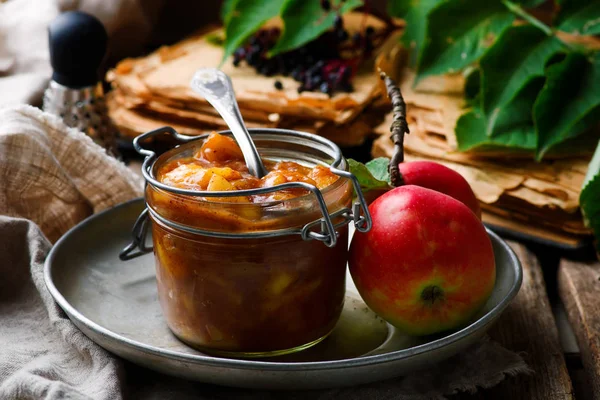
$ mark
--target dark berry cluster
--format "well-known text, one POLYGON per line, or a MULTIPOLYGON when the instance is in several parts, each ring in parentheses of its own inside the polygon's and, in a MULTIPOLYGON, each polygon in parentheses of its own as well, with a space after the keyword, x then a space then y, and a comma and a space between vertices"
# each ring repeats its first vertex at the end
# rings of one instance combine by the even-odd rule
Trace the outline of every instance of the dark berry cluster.
MULTIPOLYGON (((318 38, 297 49, 271 57, 267 57, 268 52, 276 43, 281 33, 278 28, 262 29, 252 36, 246 44, 235 51, 233 57, 233 63, 237 68, 243 61, 248 65, 254 68, 259 74, 267 76, 281 75, 290 76, 299 83, 298 92, 309 91, 320 91, 331 96, 336 92, 353 92, 353 87, 351 81, 357 65, 361 58, 370 56, 374 48, 373 42, 375 34, 373 27, 368 27, 363 34, 357 33, 350 38, 348 32, 344 27, 342 18, 337 14, 334 24, 334 29, 325 33, 318 38)), ((325 10, 331 7, 330 1, 324 0, 320 3, 325 10)), ((283 89, 282 82, 277 80, 275 86, 279 91, 283 89)))

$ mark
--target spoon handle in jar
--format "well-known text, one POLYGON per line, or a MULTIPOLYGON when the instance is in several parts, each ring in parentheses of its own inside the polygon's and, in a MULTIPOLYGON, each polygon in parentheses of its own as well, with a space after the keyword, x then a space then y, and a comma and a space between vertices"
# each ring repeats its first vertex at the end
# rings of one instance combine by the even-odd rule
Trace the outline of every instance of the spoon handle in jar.
POLYGON ((243 121, 235 96, 232 84, 230 79, 226 74, 219 70, 214 68, 200 68, 194 75, 191 82, 191 88, 197 93, 203 96, 219 113, 230 129, 238 144, 242 152, 250 173, 259 178, 263 177, 267 172, 261 160, 255 145, 243 121))

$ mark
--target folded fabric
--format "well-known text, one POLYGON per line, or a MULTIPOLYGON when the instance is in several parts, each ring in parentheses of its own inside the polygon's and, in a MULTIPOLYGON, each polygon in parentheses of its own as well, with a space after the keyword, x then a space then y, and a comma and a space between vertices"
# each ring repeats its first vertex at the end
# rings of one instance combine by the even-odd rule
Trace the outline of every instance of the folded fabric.
POLYGON ((122 398, 121 390, 122 368, 121 362, 96 345, 74 326, 54 301, 46 287, 43 276, 43 263, 51 245, 31 221, 0 216, 0 252, 3 256, 0 265, 0 400, 75 399, 111 400, 122 398))
POLYGON ((91 214, 141 195, 143 183, 140 177, 127 168, 124 164, 109 156, 86 135, 65 125, 57 118, 30 106, 20 105, 0 109, 0 203, 0 214, 25 218, 37 223, 50 241, 55 241, 71 227, 91 214))

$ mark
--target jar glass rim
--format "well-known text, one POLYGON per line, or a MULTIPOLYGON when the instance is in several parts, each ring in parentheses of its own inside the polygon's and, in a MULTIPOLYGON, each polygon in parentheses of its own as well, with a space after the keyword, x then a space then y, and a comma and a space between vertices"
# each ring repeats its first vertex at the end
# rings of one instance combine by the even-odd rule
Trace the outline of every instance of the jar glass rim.
MULTIPOLYGON (((248 189, 225 192, 219 192, 182 189, 169 185, 164 184, 156 179, 156 170, 165 163, 183 152, 199 147, 203 140, 207 138, 209 134, 203 134, 186 143, 180 144, 158 156, 148 168, 148 174, 154 181, 146 181, 153 189, 166 192, 170 195, 194 199, 207 203, 212 203, 236 207, 251 206, 267 207, 289 201, 303 201, 314 195, 311 192, 285 200, 264 201, 255 203, 232 202, 224 201, 223 197, 232 197, 271 193, 286 189, 286 183, 267 188, 248 189), (211 201, 211 197, 221 197, 220 201, 211 201)), ((304 132, 290 130, 269 128, 256 128, 248 130, 257 142, 257 147, 260 153, 261 148, 260 141, 275 143, 304 145, 313 150, 317 149, 326 157, 332 160, 331 164, 324 161, 320 164, 330 168, 347 171, 348 164, 337 145, 329 140, 320 136, 304 132)), ((349 182, 341 175, 335 182, 319 190, 324 195, 349 182)), ((231 131, 225 130, 216 133, 228 136, 232 135, 231 131)), ((287 157, 286 161, 299 161, 299 158, 287 157)), ((275 152, 278 147, 271 147, 275 152)))

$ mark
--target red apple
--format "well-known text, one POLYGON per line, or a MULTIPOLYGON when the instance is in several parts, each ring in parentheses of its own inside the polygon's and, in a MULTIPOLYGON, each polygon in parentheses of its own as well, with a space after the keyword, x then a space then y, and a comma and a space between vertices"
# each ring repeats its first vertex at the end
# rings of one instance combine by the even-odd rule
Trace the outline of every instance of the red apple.
POLYGON ((466 180, 457 172, 445 166, 435 162, 429 161, 413 161, 399 164, 399 170, 405 185, 415 185, 430 189, 446 194, 463 203, 468 207, 481 219, 481 212, 479 203, 470 186, 466 180))
POLYGON ((471 210, 461 202, 447 195, 411 184, 393 189, 375 200, 369 207, 373 222, 373 228, 367 233, 356 233, 352 239, 349 262, 350 272, 362 298, 373 311, 406 334, 425 335, 457 328, 465 325, 484 304, 490 295, 495 283, 495 261, 491 242, 481 222, 471 210))

